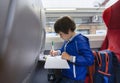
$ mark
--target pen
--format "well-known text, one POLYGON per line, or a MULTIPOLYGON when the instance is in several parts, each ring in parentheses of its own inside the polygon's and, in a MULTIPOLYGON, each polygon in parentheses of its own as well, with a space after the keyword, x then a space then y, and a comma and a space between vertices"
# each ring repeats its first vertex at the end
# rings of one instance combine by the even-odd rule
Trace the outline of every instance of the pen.
POLYGON ((54 42, 52 40, 52 50, 54 50, 54 42))

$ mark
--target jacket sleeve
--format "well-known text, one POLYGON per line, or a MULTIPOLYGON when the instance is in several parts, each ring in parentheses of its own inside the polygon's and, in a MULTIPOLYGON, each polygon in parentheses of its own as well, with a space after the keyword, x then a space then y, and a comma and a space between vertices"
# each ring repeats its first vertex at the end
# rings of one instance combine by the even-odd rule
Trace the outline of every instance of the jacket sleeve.
POLYGON ((94 56, 90 48, 88 40, 86 41, 79 41, 76 46, 77 46, 78 52, 80 53, 76 53, 76 57, 75 62, 76 65, 84 65, 89 66, 93 64, 94 60, 94 56))

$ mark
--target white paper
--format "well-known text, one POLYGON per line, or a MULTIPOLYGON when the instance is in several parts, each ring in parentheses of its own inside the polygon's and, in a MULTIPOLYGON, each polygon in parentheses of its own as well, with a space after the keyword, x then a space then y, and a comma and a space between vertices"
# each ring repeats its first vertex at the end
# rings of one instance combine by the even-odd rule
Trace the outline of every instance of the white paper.
POLYGON ((66 60, 61 58, 61 56, 54 56, 48 55, 44 66, 45 69, 69 69, 69 66, 66 60))

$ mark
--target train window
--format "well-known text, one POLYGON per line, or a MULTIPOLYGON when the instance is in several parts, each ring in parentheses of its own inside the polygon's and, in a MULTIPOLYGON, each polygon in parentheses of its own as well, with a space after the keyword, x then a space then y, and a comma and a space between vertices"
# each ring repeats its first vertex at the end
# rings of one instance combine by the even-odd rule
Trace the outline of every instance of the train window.
POLYGON ((72 17, 73 18, 75 22, 77 27, 76 31, 77 33, 88 34, 96 34, 101 33, 105 35, 106 33, 106 27, 102 19, 102 13, 106 7, 110 6, 111 5, 117 1, 118 0, 41 0, 43 1, 43 5, 45 10, 46 20, 46 33, 49 35, 55 36, 56 35, 54 31, 53 26, 55 22, 57 19, 58 18, 62 16, 68 15, 72 17))

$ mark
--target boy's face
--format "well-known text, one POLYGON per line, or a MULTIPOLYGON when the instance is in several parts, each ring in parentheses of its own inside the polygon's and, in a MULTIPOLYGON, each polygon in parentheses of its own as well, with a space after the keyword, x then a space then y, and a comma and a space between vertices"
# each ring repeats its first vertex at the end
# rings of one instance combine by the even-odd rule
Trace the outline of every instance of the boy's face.
POLYGON ((66 34, 62 32, 60 32, 58 33, 62 39, 68 41, 71 37, 71 32, 69 30, 68 34, 66 34))

